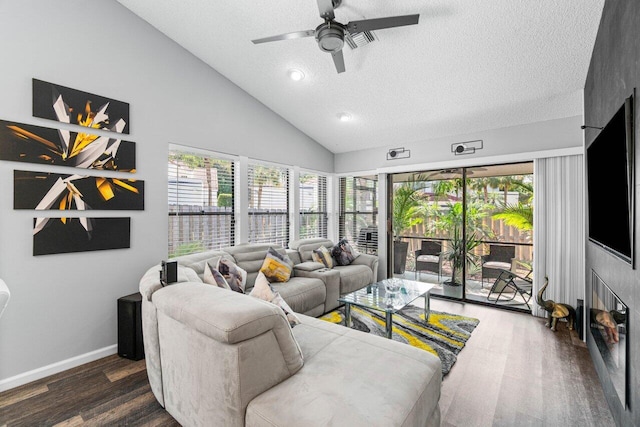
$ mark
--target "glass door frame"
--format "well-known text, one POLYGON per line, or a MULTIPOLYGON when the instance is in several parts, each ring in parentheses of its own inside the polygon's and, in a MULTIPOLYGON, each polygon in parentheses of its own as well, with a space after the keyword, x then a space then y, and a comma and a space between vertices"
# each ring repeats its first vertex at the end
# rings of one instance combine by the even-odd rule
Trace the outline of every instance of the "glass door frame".
MULTIPOLYGON (((521 161, 505 164, 481 165, 451 168, 460 174, 461 184, 461 190, 462 214, 461 218, 462 224, 461 230, 463 238, 462 243, 465 253, 464 259, 466 259, 467 238, 468 224, 468 214, 469 198, 467 192, 469 175, 467 170, 473 170, 473 168, 487 168, 505 166, 531 164, 531 171, 524 173, 513 173, 514 176, 533 174, 533 161, 521 161)), ((387 174, 387 240, 387 248, 388 248, 386 260, 387 270, 387 276, 390 278, 394 276, 393 265, 394 256, 393 245, 394 240, 393 223, 393 207, 394 179, 397 175, 408 174, 417 175, 439 171, 435 168, 434 170, 391 173, 387 174)), ((468 302, 521 312, 526 311, 523 309, 506 305, 502 305, 467 297, 467 262, 462 262, 462 271, 461 296, 453 296, 436 293, 432 293, 432 296, 445 299, 462 302, 468 302)), ((496 175, 494 176, 510 176, 509 175, 496 175)))

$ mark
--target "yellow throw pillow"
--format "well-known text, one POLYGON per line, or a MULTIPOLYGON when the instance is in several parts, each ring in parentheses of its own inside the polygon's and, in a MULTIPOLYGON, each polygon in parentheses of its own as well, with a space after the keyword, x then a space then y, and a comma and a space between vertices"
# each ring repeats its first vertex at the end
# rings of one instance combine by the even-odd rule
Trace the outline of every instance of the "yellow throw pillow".
POLYGON ((287 255, 281 255, 274 249, 270 247, 260 270, 265 276, 269 282, 287 282, 292 274, 293 264, 287 255))
POLYGON ((333 259, 330 251, 326 247, 322 246, 312 252, 312 257, 313 261, 321 263, 327 268, 331 269, 334 265, 333 259))

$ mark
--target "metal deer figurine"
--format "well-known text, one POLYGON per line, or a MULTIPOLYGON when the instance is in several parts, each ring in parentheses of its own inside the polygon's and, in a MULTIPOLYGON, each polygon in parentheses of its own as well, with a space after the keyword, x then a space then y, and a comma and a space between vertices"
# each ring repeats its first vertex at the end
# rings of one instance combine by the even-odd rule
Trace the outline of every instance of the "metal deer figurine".
POLYGON ((536 301, 538 305, 548 312, 548 321, 545 325, 546 327, 550 327, 552 331, 556 332, 556 324, 558 319, 567 318, 568 325, 568 329, 572 331, 576 316, 576 312, 574 308, 567 304, 557 303, 552 300, 544 300, 543 295, 548 285, 548 277, 545 277, 545 283, 538 293, 536 301))

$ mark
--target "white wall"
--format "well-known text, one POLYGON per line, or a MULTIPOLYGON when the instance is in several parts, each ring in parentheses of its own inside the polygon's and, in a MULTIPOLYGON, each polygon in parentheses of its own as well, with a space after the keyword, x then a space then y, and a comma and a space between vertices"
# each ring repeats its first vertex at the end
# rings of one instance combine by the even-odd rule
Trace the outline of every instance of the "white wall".
MULTIPOLYGON (((333 171, 333 155, 237 87, 112 0, 17 1, 0 0, 0 44, 2 55, 0 86, 0 119, 56 127, 54 122, 31 117, 31 79, 36 78, 131 103, 130 140, 137 142, 138 178, 145 181, 145 210, 141 212, 92 212, 96 216, 132 216, 131 249, 33 257, 31 229, 34 211, 13 211, 13 169, 42 170, 42 166, 0 161, 0 275, 11 288, 12 298, 0 322, 0 390, 17 383, 24 373, 97 350, 96 356, 113 351, 116 340, 116 298, 137 291, 139 279, 145 270, 167 256, 167 149, 170 142, 329 172, 333 171)), ((45 169, 68 174, 78 170, 59 167, 45 169)))
POLYGON ((571 154, 580 154, 582 150, 583 132, 580 127, 583 123, 582 116, 570 117, 498 129, 483 131, 437 139, 427 139, 410 144, 390 145, 386 147, 343 153, 335 155, 335 173, 344 173, 360 171, 387 171, 391 172, 446 167, 501 163, 530 160, 537 158, 571 154), (451 152, 451 144, 473 140, 483 140, 483 148, 474 154, 456 155, 451 152), (411 158, 387 160, 388 150, 400 147, 411 150, 411 158))

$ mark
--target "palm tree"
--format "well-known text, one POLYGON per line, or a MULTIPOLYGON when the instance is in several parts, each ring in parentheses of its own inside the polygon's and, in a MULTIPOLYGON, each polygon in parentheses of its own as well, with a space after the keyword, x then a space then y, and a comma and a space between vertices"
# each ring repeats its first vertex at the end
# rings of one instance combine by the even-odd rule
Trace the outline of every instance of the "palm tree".
POLYGON ((520 194, 519 200, 517 204, 505 204, 491 216, 495 219, 502 219, 506 225, 515 227, 520 230, 530 232, 533 228, 533 186, 521 180, 513 180, 512 184, 520 194), (524 203, 521 201, 524 197, 524 203))
POLYGON ((393 189, 393 196, 392 227, 394 242, 394 273, 400 274, 404 273, 408 247, 408 242, 401 241, 402 232, 407 229, 422 222, 424 218, 423 209, 419 195, 426 185, 425 178, 421 175, 413 175, 409 180, 400 184, 393 189))
MULTIPOLYGON (((436 211, 436 220, 432 222, 430 232, 434 232, 439 230, 444 231, 456 230, 462 223, 462 219, 463 207, 462 202, 448 203, 446 211, 436 211)), ((469 203, 467 206, 466 218, 467 224, 467 229, 480 237, 491 237, 492 232, 483 227, 482 219, 487 215, 486 206, 479 203, 469 203)))
POLYGON ((421 216, 421 203, 417 196, 419 189, 414 183, 406 182, 394 189, 393 196, 393 222, 392 227, 394 240, 399 241, 403 231, 415 225, 419 224, 424 220, 421 216))
POLYGON ((511 226, 523 231, 531 231, 533 228, 533 206, 529 205, 525 205, 519 202, 515 205, 508 205, 500 209, 500 211, 492 215, 492 218, 497 219, 502 219, 506 225, 511 226))

